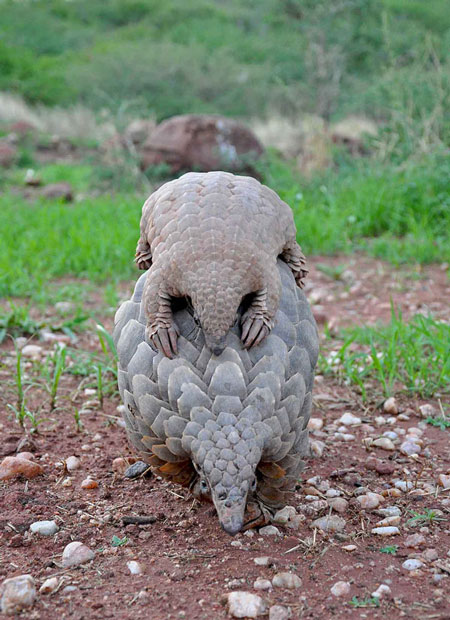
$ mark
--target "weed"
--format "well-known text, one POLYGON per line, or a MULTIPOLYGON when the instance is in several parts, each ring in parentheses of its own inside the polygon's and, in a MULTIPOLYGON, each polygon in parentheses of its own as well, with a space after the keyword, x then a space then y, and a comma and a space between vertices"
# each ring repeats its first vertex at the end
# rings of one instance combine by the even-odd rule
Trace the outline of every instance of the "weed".
POLYGON ((381 553, 394 555, 397 553, 398 549, 398 545, 390 545, 388 546, 383 547, 379 550, 381 553))
POLYGON ((80 413, 78 409, 75 409, 73 415, 77 432, 81 432, 83 429, 83 423, 81 420, 81 418, 80 413))
POLYGON ((380 607, 380 602, 379 598, 375 597, 367 597, 363 599, 359 600, 357 596, 354 596, 348 604, 355 608, 374 607, 380 607))
POLYGON ((103 409, 103 388, 102 371, 102 367, 99 363, 96 368, 97 372, 97 397, 99 401, 101 409, 102 407, 103 409))
POLYGON ((414 511, 410 511, 414 516, 407 521, 408 525, 415 526, 432 525, 438 522, 447 520, 440 513, 435 510, 425 508, 423 513, 419 513, 414 511))
POLYGON ((52 357, 53 371, 52 378, 51 376, 50 390, 49 390, 51 399, 50 402, 50 408, 52 411, 55 407, 58 388, 61 376, 65 369, 66 363, 66 356, 67 352, 65 347, 57 347, 52 357))
POLYGON ((347 267, 346 265, 328 265, 321 263, 316 263, 315 268, 331 278, 335 280, 340 280, 343 274, 347 267))
POLYGON ((2 309, 0 316, 0 344, 4 340, 7 334, 15 338, 19 336, 34 336, 41 328, 41 324, 30 317, 30 308, 26 306, 19 306, 10 301, 8 309, 2 309))
POLYGON ((450 420, 444 416, 440 416, 436 417, 428 416, 425 420, 427 423, 436 427, 440 428, 440 430, 444 430, 448 428, 450 428, 450 420))
POLYGON ((111 545, 114 547, 120 547, 126 545, 128 541, 128 539, 126 536, 123 538, 122 539, 115 535, 113 535, 111 545))

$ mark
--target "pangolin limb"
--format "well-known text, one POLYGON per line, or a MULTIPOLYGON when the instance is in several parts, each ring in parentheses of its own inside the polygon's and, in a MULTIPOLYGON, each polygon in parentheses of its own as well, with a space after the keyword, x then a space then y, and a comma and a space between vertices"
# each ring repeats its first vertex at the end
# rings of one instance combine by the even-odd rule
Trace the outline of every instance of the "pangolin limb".
POLYGON ((147 336, 154 346, 170 358, 177 355, 178 329, 174 321, 172 309, 174 298, 189 298, 209 348, 217 355, 224 350, 226 335, 235 322, 238 310, 244 298, 248 298, 248 307, 241 317, 242 325, 241 338, 245 348, 259 345, 272 329, 282 287, 276 262, 280 256, 293 272, 297 284, 301 287, 307 272, 305 259, 296 240, 296 230, 291 209, 271 190, 253 178, 222 172, 205 173, 189 173, 164 185, 150 196, 143 208, 135 260, 139 268, 150 270, 143 293, 147 321, 147 336))

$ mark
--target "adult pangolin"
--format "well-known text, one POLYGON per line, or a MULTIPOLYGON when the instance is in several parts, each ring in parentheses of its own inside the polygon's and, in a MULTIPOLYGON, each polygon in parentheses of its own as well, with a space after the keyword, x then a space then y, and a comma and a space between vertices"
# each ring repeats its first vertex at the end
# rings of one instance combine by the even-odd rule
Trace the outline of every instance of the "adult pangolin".
POLYGON ((173 319, 172 306, 174 298, 189 298, 195 316, 204 332, 207 345, 217 356, 223 351, 226 335, 235 322, 238 310, 244 298, 249 297, 247 307, 241 318, 241 338, 245 348, 259 344, 272 328, 280 297, 280 278, 276 265, 277 258, 281 257, 291 269, 299 286, 307 273, 304 256, 296 240, 296 230, 291 209, 272 190, 250 177, 237 176, 224 172, 190 173, 164 185, 150 196, 144 205, 140 227, 141 232, 136 252, 136 262, 140 269, 150 269, 144 292, 144 300, 147 316, 147 335, 151 342, 169 358, 177 354, 177 326, 173 319))
POLYGON ((197 496, 209 497, 214 503, 221 525, 230 534, 269 516, 271 510, 284 504, 295 486, 308 445, 307 425, 311 407, 314 370, 318 353, 317 329, 305 296, 297 284, 305 274, 303 255, 290 234, 294 224, 287 206, 272 192, 254 180, 223 173, 190 174, 162 187, 145 204, 142 229, 148 236, 141 235, 137 259, 151 268, 140 277, 131 300, 122 304, 115 317, 114 337, 119 357, 118 378, 128 437, 138 452, 154 471, 174 482, 189 486, 197 496), (184 287, 205 282, 206 291, 184 287), (151 347, 149 335, 161 351, 151 347), (157 308, 149 322, 148 311, 157 308), (266 223, 262 231, 255 222, 266 223), (159 298, 153 305, 152 292, 159 298), (163 217, 166 210, 174 218, 163 217), (231 290, 229 301, 225 291, 231 290))

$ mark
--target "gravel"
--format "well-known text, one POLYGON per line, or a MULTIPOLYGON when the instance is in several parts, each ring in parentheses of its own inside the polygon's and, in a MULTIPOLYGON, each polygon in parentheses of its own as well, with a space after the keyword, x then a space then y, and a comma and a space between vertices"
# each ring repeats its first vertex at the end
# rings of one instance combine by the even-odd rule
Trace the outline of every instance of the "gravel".
POLYGON ((409 571, 416 570, 422 567, 424 565, 423 564, 420 560, 416 559, 409 559, 404 562, 403 561, 402 567, 405 569, 409 571))
POLYGON ((333 595, 333 596, 337 597, 344 596, 349 594, 351 588, 350 583, 343 581, 338 581, 332 586, 330 590, 333 595))
POLYGON ((40 594, 49 594, 55 591, 58 586, 59 581, 57 577, 52 577, 45 580, 39 589, 40 594))
POLYGON ((344 518, 334 515, 327 516, 321 517, 312 522, 310 526, 312 528, 317 528, 323 531, 328 532, 340 532, 344 530, 346 525, 346 522, 344 518))
POLYGON ((241 591, 239 592, 232 592, 228 594, 228 605, 230 616, 237 618, 254 618, 266 614, 267 606, 262 598, 250 592, 241 591))
POLYGON ((62 557, 62 563, 65 568, 76 566, 83 564, 93 559, 95 555, 94 552, 81 542, 77 541, 73 541, 66 546, 63 552, 62 557))
POLYGON ((293 573, 287 572, 281 572, 276 574, 273 578, 272 582, 273 586, 278 587, 292 589, 296 589, 301 587, 302 583, 301 579, 293 573))
POLYGON ((396 535, 400 534, 399 528, 394 526, 388 526, 386 527, 376 527, 371 530, 371 533, 379 536, 383 536, 383 537, 396 535))
POLYGON ((253 588, 259 590, 271 590, 272 588, 272 584, 270 580, 260 577, 254 581, 253 588))
POLYGON ((46 520, 42 521, 38 521, 31 524, 30 527, 31 532, 34 533, 39 534, 43 536, 53 536, 57 531, 58 533, 59 528, 55 521, 51 520, 46 520))
POLYGON ((36 598, 36 593, 35 582, 33 578, 30 574, 26 574, 13 577, 5 580, 2 585, 3 594, 1 600, 1 612, 7 615, 13 615, 33 605, 36 598))

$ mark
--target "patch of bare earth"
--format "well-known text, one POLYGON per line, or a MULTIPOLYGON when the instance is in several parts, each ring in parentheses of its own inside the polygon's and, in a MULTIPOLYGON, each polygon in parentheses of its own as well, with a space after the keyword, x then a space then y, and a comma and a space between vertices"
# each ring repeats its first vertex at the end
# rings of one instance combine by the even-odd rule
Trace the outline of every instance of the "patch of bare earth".
MULTIPOLYGON (((80 389, 81 378, 63 373, 55 412, 49 410, 49 397, 42 388, 30 388, 27 394, 29 409, 40 410, 39 434, 28 435, 20 450, 31 451, 44 474, 30 480, 18 478, 0 482, 0 579, 31 573, 38 589, 47 578, 57 577, 56 590, 48 594, 38 593, 34 605, 22 615, 31 619, 151 618, 155 620, 228 618, 227 593, 243 590, 262 596, 268 607, 278 605, 291 609, 291 618, 409 618, 450 619, 448 592, 450 580, 450 492, 441 482, 450 473, 449 432, 426 424, 418 407, 428 403, 438 409, 439 403, 398 395, 396 414, 384 411, 379 402, 362 405, 359 393, 324 376, 316 380, 311 439, 317 456, 308 460, 303 479, 291 501, 296 513, 286 525, 275 524, 280 534, 264 537, 256 530, 230 537, 221 531, 211 505, 200 504, 185 490, 153 477, 129 480, 113 468, 114 458, 131 456, 117 410, 119 396, 106 398, 101 408, 86 379, 80 389), (61 553, 70 541, 80 541, 96 553, 93 560, 74 568, 64 568, 61 553), (275 586, 265 591, 253 588, 256 578, 271 580, 280 572, 293 572, 302 579, 297 589, 275 586), (341 532, 325 532, 311 526, 315 519, 330 514, 343 519, 341 532), (30 533, 31 522, 54 519, 60 530, 50 537, 30 533), (388 513, 388 506, 398 531, 387 537, 372 532, 388 513), (415 437, 421 452, 409 457, 399 449, 406 436, 415 437), (153 516, 155 522, 145 525, 124 524, 124 517, 153 516), (78 456, 80 468, 67 472, 62 464, 70 456, 78 456), (382 437, 391 438, 393 449, 387 450, 372 443, 382 437), (138 561, 143 573, 131 575, 126 562, 138 561), (346 582, 342 596, 335 596, 330 589, 338 582, 346 582), (99 484, 94 490, 81 487, 88 475, 99 484), (379 598, 371 596, 383 583, 390 590, 379 598), (82 429, 77 431, 74 410, 81 410, 82 429), (434 510, 431 521, 410 518, 434 510), (268 557, 266 564, 256 564, 255 558, 268 557)), ((428 308, 441 318, 448 318, 448 279, 442 268, 434 265, 411 277, 411 268, 399 270, 367 257, 311 260, 332 266, 345 263, 349 273, 337 280, 312 267, 310 295, 319 289, 318 312, 342 326, 390 319, 390 297, 406 316, 428 308)), ((11 343, 5 342, 1 348, 0 428, 2 432, 1 456, 13 455, 25 435, 6 405, 15 402, 14 375, 15 354, 11 343)), ((85 331, 74 346, 85 351, 98 349, 96 336, 85 331)), ((27 361, 24 368, 31 379, 37 368, 27 361)), ((53 343, 35 341, 47 352, 53 350, 53 343)), ((99 317, 110 329, 111 317, 99 317)))

